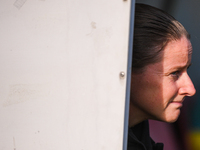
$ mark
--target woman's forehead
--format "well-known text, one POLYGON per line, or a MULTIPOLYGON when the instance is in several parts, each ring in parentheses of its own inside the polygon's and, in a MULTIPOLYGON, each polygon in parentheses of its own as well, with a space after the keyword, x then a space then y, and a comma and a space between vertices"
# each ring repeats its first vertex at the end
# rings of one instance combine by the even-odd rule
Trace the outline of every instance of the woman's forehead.
POLYGON ((172 41, 167 44, 165 48, 160 54, 161 58, 162 58, 161 61, 156 63, 147 65, 145 70, 150 70, 153 72, 162 73, 167 72, 174 69, 183 68, 188 67, 191 63, 192 47, 190 41, 186 38, 181 38, 180 40, 172 41))
POLYGON ((162 54, 164 59, 174 58, 175 60, 175 58, 178 59, 178 57, 185 56, 190 56, 192 53, 192 46, 190 40, 189 41, 186 37, 182 37, 182 38, 178 40, 174 40, 169 42, 168 43, 164 49, 162 54))
POLYGON ((173 66, 181 67, 188 66, 191 62, 192 48, 191 43, 186 37, 182 37, 181 39, 174 41, 172 41, 168 43, 163 51, 163 61, 162 59, 163 65, 168 66, 168 65, 173 66))

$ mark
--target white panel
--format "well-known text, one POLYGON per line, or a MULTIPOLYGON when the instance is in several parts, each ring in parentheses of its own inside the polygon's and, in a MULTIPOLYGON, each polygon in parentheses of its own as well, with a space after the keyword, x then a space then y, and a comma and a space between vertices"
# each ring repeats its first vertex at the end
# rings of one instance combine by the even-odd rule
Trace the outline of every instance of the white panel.
POLYGON ((128 38, 130 7, 130 0, 125 1, 121 0, 47 0, 0 0, 0 71, 1 69, 0 84, 0 150, 95 150, 121 150, 123 142, 123 130, 126 78, 120 78, 119 75, 122 70, 126 73, 127 66, 128 38))

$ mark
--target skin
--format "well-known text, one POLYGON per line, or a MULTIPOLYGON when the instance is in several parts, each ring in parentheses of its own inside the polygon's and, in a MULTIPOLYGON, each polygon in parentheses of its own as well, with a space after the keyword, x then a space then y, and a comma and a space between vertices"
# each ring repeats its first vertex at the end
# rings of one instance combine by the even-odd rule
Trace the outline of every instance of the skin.
POLYGON ((190 78, 187 73, 187 68, 191 65, 192 47, 190 41, 185 37, 180 38, 182 39, 170 41, 165 48, 161 53, 163 59, 159 62, 154 64, 147 65, 142 73, 136 74, 132 73, 131 94, 130 105, 129 122, 129 126, 132 127, 137 124, 147 119, 152 119, 167 122, 172 122, 176 121, 180 113, 180 108, 182 107, 185 96, 193 96, 196 91, 192 82, 190 78))

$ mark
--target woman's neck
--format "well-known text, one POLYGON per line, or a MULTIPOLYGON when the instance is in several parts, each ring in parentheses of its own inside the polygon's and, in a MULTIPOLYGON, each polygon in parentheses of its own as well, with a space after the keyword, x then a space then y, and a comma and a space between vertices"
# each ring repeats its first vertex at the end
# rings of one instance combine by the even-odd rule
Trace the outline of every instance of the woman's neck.
POLYGON ((130 102, 129 113, 129 127, 133 127, 137 124, 138 124, 143 121, 148 119, 147 116, 146 118, 144 113, 143 113, 130 102))

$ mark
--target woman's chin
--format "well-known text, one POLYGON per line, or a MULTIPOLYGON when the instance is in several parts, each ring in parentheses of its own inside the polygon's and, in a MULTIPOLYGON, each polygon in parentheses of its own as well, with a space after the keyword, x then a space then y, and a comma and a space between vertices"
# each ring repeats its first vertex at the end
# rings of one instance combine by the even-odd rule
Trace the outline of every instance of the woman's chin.
POLYGON ((180 110, 177 110, 177 112, 169 114, 168 115, 164 121, 168 123, 175 123, 173 122, 177 121, 178 118, 180 114, 180 110))
POLYGON ((151 118, 151 119, 164 122, 171 123, 175 123, 173 122, 177 121, 178 118, 180 114, 180 109, 178 109, 174 112, 168 113, 170 112, 164 113, 166 114, 157 118, 153 118, 155 119, 151 118))

